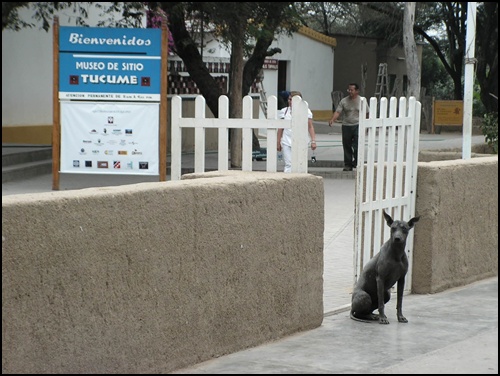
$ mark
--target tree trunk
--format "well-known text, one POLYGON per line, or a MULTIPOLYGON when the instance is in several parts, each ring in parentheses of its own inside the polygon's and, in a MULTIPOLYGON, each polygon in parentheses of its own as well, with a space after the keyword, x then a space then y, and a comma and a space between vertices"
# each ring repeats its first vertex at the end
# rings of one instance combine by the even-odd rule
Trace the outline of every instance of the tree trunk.
POLYGON ((416 100, 420 100, 421 73, 416 44, 413 30, 415 18, 415 14, 416 2, 406 2, 404 10, 403 29, 403 41, 405 53, 408 82, 408 90, 407 97, 414 96, 416 100))
POLYGON ((482 25, 476 29, 476 56, 477 60, 476 69, 476 77, 481 89, 480 96, 487 112, 498 112, 498 3, 486 2, 478 8, 476 25, 482 25))
MULTIPOLYGON (((245 64, 243 60, 244 56, 245 32, 247 28, 248 17, 242 17, 239 26, 237 17, 231 18, 231 38, 232 51, 229 84, 230 118, 237 118, 242 116, 242 97, 248 93, 258 73, 262 67, 265 58, 281 52, 279 48, 268 49, 272 43, 283 19, 283 15, 292 3, 286 2, 278 2, 264 7, 268 13, 263 22, 266 31, 257 38, 253 51, 245 64), (239 107, 233 110, 234 105, 239 107)), ((220 95, 224 94, 205 66, 197 45, 187 30, 184 6, 190 3, 176 2, 163 2, 161 3, 149 3, 152 7, 157 4, 168 14, 168 26, 175 42, 176 52, 182 59, 192 79, 200 90, 214 116, 218 118, 218 99, 220 95)), ((231 167, 241 167, 241 130, 230 129, 231 167)), ((260 144, 254 131, 253 136, 253 150, 260 150, 260 144)), ((241 9, 238 15, 242 16, 241 9)), ((245 3, 249 6, 253 3, 245 3)), ((254 3, 258 4, 268 4, 266 3, 254 3)), ((237 3, 228 3, 234 5, 237 3)))
MULTIPOLYGON (((231 67, 229 81, 229 101, 230 105, 229 116, 231 118, 242 118, 242 105, 243 59, 244 55, 243 44, 244 37, 242 32, 243 28, 239 30, 233 30, 233 35, 234 37, 231 42, 231 58, 230 56, 231 67)), ((242 164, 242 129, 231 129, 230 143, 231 167, 236 168, 241 168, 242 164)))
POLYGON ((186 27, 186 21, 184 17, 184 13, 178 2, 165 2, 161 4, 164 11, 169 14, 168 21, 169 30, 176 42, 176 53, 183 61, 189 73, 191 78, 197 85, 201 93, 204 97, 207 105, 213 113, 214 117, 218 117, 218 98, 222 93, 219 86, 208 70, 204 63, 198 48, 195 42, 191 37, 186 27))

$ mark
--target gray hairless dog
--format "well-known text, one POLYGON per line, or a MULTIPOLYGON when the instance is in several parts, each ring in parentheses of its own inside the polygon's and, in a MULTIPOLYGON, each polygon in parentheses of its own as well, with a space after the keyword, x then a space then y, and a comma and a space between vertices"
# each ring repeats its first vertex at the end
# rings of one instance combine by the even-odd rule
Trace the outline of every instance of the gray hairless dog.
POLYGON ((384 216, 387 224, 391 229, 390 237, 382 246, 379 252, 371 258, 364 267, 360 276, 353 290, 350 317, 355 320, 367 322, 378 320, 380 324, 390 324, 384 311, 385 304, 390 300, 390 290, 397 281, 397 315, 398 321, 404 323, 408 322, 402 312, 402 305, 405 277, 408 270, 408 259, 405 250, 407 236, 409 231, 421 217, 414 217, 407 222, 399 220, 394 221, 390 215, 383 211, 384 216), (378 308, 379 315, 371 313, 378 308))

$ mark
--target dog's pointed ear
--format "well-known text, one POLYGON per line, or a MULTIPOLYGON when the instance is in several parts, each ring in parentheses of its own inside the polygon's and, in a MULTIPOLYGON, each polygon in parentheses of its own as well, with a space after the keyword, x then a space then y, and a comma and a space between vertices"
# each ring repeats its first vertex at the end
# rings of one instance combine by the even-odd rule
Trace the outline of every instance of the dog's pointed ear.
POLYGON ((421 216, 416 216, 418 217, 411 218, 408 222, 410 228, 413 228, 415 223, 419 221, 420 217, 421 216))
POLYGON ((389 225, 387 226, 391 226, 393 222, 393 220, 391 216, 384 211, 386 210, 383 210, 383 214, 387 224, 389 225))

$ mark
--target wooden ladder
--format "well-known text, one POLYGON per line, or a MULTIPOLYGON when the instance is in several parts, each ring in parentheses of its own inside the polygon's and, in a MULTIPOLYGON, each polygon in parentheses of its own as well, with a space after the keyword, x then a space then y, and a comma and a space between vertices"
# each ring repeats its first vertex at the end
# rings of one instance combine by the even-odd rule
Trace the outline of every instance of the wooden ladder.
POLYGON ((256 78, 256 85, 259 91, 260 99, 260 106, 266 118, 267 118, 267 97, 263 84, 264 74, 262 68, 256 78))
POLYGON ((381 97, 385 97, 385 96, 389 95, 388 82, 387 63, 381 63, 379 65, 377 79, 375 93, 375 98, 376 96, 380 102, 381 97))

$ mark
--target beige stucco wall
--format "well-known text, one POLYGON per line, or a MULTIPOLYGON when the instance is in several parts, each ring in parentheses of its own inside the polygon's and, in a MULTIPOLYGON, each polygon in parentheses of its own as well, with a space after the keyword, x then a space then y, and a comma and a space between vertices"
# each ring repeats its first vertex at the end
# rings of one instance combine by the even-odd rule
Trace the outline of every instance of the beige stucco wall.
MULTIPOLYGON (((462 151, 453 151, 427 150, 423 150, 419 152, 419 156, 418 158, 419 162, 430 162, 434 161, 455 160, 459 160, 463 158, 463 154, 462 151)), ((490 156, 493 154, 479 153, 472 151, 471 154, 471 158, 474 158, 490 156)))
POLYGON ((320 326, 323 319, 323 258, 324 194, 322 178, 307 174, 292 174, 230 171, 224 176, 207 173, 205 178, 101 188, 6 196, 2 199, 2 373, 164 373, 209 359, 320 326))
POLYGON ((425 162, 418 162, 416 213, 422 217, 414 229, 414 244, 412 286, 412 293, 435 293, 452 287, 464 285, 482 279, 498 275, 498 155, 478 158, 425 162))

